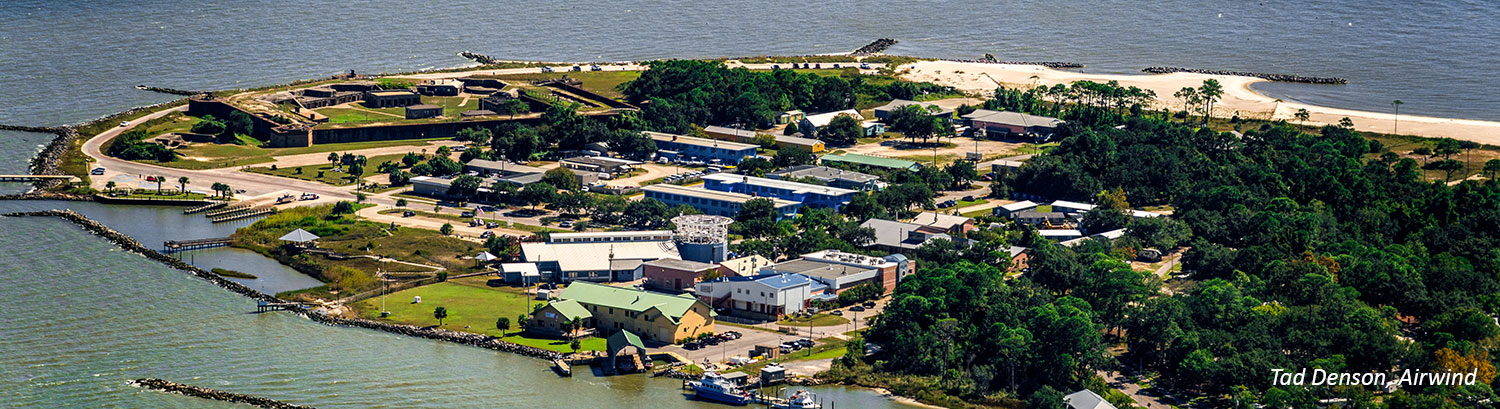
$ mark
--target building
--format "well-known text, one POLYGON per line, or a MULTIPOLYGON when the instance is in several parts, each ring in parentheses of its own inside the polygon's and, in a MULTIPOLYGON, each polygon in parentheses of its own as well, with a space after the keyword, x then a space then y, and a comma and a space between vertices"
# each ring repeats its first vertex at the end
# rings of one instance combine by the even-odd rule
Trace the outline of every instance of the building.
POLYGON ((1044 229, 1038 230, 1038 234, 1044 238, 1061 242, 1076 239, 1083 237, 1083 233, 1081 231, 1074 229, 1044 229))
POLYGON ((413 187, 412 193, 419 196, 436 197, 446 197, 448 189, 452 181, 451 179, 427 176, 413 177, 409 180, 413 187))
POLYGON ((718 273, 718 265, 694 261, 671 259, 660 259, 644 263, 643 270, 645 280, 644 285, 648 288, 676 291, 681 291, 692 288, 700 282, 705 274, 712 272, 718 273))
POLYGON ((626 173, 632 171, 632 166, 641 164, 641 162, 615 158, 586 156, 576 156, 569 158, 563 159, 559 162, 562 167, 576 170, 597 173, 606 173, 612 175, 626 173))
POLYGON ((879 283, 883 288, 885 294, 890 294, 895 288, 897 283, 908 274, 914 272, 914 262, 899 254, 894 254, 881 258, 841 252, 836 250, 825 250, 817 252, 804 254, 800 258, 776 264, 762 269, 762 273, 789 274, 802 274, 829 287, 828 293, 837 294, 859 285, 871 282, 879 283))
POLYGON ((416 93, 428 96, 458 96, 464 86, 460 81, 451 79, 437 79, 435 80, 429 80, 415 87, 416 93))
POLYGON ((1031 256, 1031 252, 1029 248, 1014 246, 1010 246, 1008 249, 1010 263, 1007 272, 1019 272, 1027 270, 1029 267, 1029 260, 1031 256))
POLYGON ((443 113, 443 109, 441 106, 425 104, 418 104, 405 107, 405 119, 417 119, 438 117, 443 113))
POLYGON ((927 112, 934 112, 933 107, 937 113, 934 116, 946 114, 952 116, 952 110, 944 110, 936 104, 899 99, 896 99, 887 104, 874 108, 874 116, 881 121, 888 120, 893 112, 903 107, 910 105, 919 105, 927 112))
POLYGON ((877 190, 881 187, 878 176, 847 170, 823 166, 809 165, 799 165, 765 175, 769 178, 785 180, 795 180, 807 178, 813 178, 833 187, 864 191, 877 190))
POLYGON ((370 108, 385 108, 402 107, 421 104, 420 96, 413 92, 405 90, 372 90, 363 92, 363 106, 370 108))
POLYGON ((1116 409, 1116 406, 1111 404, 1101 396, 1090 390, 1084 389, 1064 396, 1063 401, 1072 409, 1116 409))
POLYGON ((956 237, 962 237, 975 228, 973 219, 963 216, 942 214, 929 212, 921 212, 910 223, 919 225, 934 231, 940 231, 956 237))
POLYGON ((539 168, 502 161, 496 161, 480 159, 472 159, 464 165, 464 172, 476 172, 481 176, 489 176, 496 175, 505 176, 525 174, 543 174, 547 170, 539 168))
POLYGON ((921 166, 918 162, 900 159, 878 157, 858 154, 844 154, 840 155, 832 154, 828 154, 820 157, 820 161, 825 165, 832 164, 842 164, 899 170, 917 171, 921 166))
POLYGON ((996 208, 991 212, 997 216, 1002 216, 1009 217, 1017 213, 1034 210, 1038 207, 1038 204, 1028 200, 1002 205, 996 208))
POLYGON ((761 135, 772 138, 779 149, 794 147, 814 153, 821 153, 826 149, 823 142, 816 139, 782 135, 776 136, 761 133, 751 130, 738 129, 719 126, 709 126, 704 128, 705 134, 714 139, 731 141, 752 144, 758 144, 757 138, 761 135))
POLYGON ((805 112, 798 110, 791 110, 793 111, 788 111, 778 114, 775 120, 776 124, 780 125, 797 123, 806 117, 805 112))
POLYGON ((758 146, 744 143, 706 139, 680 135, 646 131, 644 133, 655 141, 660 157, 671 159, 701 160, 706 162, 736 165, 746 157, 754 157, 758 151, 758 146))
POLYGON ((562 324, 576 318, 601 334, 613 334, 623 330, 639 335, 644 340, 665 343, 672 343, 707 333, 714 333, 714 313, 708 305, 691 296, 666 294, 585 282, 574 282, 567 287, 556 302, 551 303, 532 314, 527 330, 549 335, 561 335, 562 324))
POLYGON ((774 264, 771 260, 759 255, 752 255, 723 261, 718 264, 718 269, 723 276, 749 276, 756 275, 761 268, 774 264))
POLYGON ((932 240, 941 238, 950 240, 954 238, 944 231, 940 231, 917 224, 883 219, 872 218, 861 224, 861 228, 869 228, 874 231, 875 240, 867 246, 890 252, 911 251, 932 240))
POLYGON ((1010 214, 1010 217, 1018 223, 1030 225, 1060 226, 1068 223, 1069 219, 1064 213, 1056 212, 1023 211, 1010 214))
POLYGON ((555 282, 592 281, 600 282, 615 281, 632 281, 642 278, 644 262, 662 259, 679 259, 678 250, 670 237, 670 232, 653 231, 649 232, 622 232, 636 234, 624 235, 612 232, 553 233, 547 242, 521 243, 522 255, 525 261, 536 263, 541 274, 551 276, 555 282))
MULTIPOLYGON (((661 201, 669 206, 688 205, 698 209, 705 214, 734 217, 738 215, 744 203, 758 197, 742 194, 687 187, 669 184, 653 184, 641 188, 644 192, 644 197, 661 201)), ((782 218, 789 218, 795 215, 802 203, 774 198, 764 198, 771 200, 782 218)))
POLYGON ((499 268, 501 277, 506 283, 527 286, 537 284, 551 277, 543 277, 540 272, 535 263, 500 263, 499 268))
POLYGON ((816 137, 819 130, 828 125, 835 118, 841 115, 849 115, 857 121, 863 123, 865 119, 857 110, 849 109, 848 110, 836 111, 812 115, 807 115, 798 122, 798 130, 806 136, 816 137))
POLYGON ((1064 121, 1054 118, 1009 111, 996 111, 980 109, 963 116, 964 121, 973 129, 986 131, 987 136, 994 137, 1029 136, 1044 140, 1050 137, 1064 121))
POLYGON ((785 315, 800 312, 809 305, 809 301, 826 290, 827 286, 804 275, 798 274, 769 273, 754 276, 736 277, 727 277, 701 282, 696 285, 695 292, 700 300, 716 308, 727 309, 730 315, 765 320, 775 320, 785 315))
POLYGON ((1058 200, 1053 202, 1051 206, 1054 211, 1065 213, 1070 215, 1074 214, 1085 213, 1095 208, 1097 206, 1089 204, 1069 201, 1058 200))
POLYGON ((723 173, 715 173, 702 176, 704 187, 709 190, 738 193, 759 197, 771 197, 801 203, 805 206, 837 209, 851 201, 858 192, 854 190, 775 179, 723 173))

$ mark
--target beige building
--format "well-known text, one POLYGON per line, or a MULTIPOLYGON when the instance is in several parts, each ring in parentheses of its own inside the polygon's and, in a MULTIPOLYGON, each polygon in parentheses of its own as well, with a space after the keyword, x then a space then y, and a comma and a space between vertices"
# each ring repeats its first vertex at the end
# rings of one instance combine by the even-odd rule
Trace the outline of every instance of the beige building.
POLYGON ((715 314, 708 305, 691 296, 680 296, 578 281, 569 285, 563 292, 561 299, 534 312, 526 330, 551 335, 561 335, 566 322, 576 318, 600 335, 607 335, 626 330, 639 335, 644 340, 665 343, 673 343, 705 333, 713 333, 715 314))

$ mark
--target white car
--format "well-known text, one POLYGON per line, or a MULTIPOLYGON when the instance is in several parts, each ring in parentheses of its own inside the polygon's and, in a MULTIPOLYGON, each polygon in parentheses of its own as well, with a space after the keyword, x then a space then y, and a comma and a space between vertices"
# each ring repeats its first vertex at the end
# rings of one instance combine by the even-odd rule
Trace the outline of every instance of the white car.
POLYGON ((121 127, 125 127, 129 126, 130 122, 128 121, 122 121, 120 124, 121 127))

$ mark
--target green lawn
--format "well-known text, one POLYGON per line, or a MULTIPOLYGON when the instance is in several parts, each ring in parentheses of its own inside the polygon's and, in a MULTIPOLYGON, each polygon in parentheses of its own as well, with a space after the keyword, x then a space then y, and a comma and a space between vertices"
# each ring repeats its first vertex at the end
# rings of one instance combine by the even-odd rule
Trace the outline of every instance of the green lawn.
MULTIPOLYGON (((380 301, 378 297, 361 301, 353 305, 361 317, 424 326, 437 326, 438 320, 432 316, 435 308, 441 306, 448 310, 448 317, 443 322, 442 328, 504 337, 506 341, 557 351, 571 352, 567 341, 529 336, 524 333, 516 321, 517 317, 530 311, 530 306, 539 303, 522 294, 519 289, 511 287, 490 287, 485 283, 494 276, 481 276, 454 280, 395 292, 386 297, 385 308, 391 313, 385 320, 379 317, 380 301), (499 316, 511 319, 511 329, 503 333, 494 327, 499 316), (412 304, 414 296, 421 296, 421 304, 412 304)), ((590 337, 581 340, 582 350, 604 350, 605 339, 590 337)))
MULTIPOLYGON (((581 88, 612 98, 624 98, 622 94, 616 89, 619 85, 636 79, 641 75, 641 71, 584 71, 578 72, 534 73, 505 75, 496 77, 505 80, 518 80, 529 81, 560 78, 565 75, 581 81, 581 88)), ((566 71, 560 67, 559 71, 566 71)))
MULTIPOLYGON (((191 192, 184 194, 177 192, 178 185, 174 181, 171 183, 162 183, 163 190, 159 195, 155 189, 137 189, 127 194, 119 194, 114 198, 135 199, 157 199, 180 200, 203 200, 209 196, 204 194, 191 192)), ((190 182, 189 187, 190 191, 193 187, 190 182)))
MULTIPOLYGON (((254 167, 246 169, 247 172, 318 182, 336 186, 344 186, 353 184, 352 175, 342 172, 335 172, 332 164, 316 164, 293 167, 283 167, 275 169, 268 167, 254 167)), ((365 174, 368 175, 374 170, 366 167, 365 174)))
POLYGON ((984 199, 978 199, 971 201, 958 201, 954 207, 955 209, 978 205, 988 203, 988 200, 984 199))
MULTIPOLYGON (((420 146, 427 145, 429 141, 444 140, 448 138, 421 139, 359 142, 329 144, 319 144, 306 147, 286 148, 265 148, 253 145, 223 144, 207 144, 195 143, 176 150, 182 157, 175 161, 163 163, 154 161, 138 161, 140 162, 182 169, 208 169, 250 165, 273 162, 275 157, 301 154, 337 152, 397 146, 420 146)), ((371 167, 366 174, 375 172, 373 167, 379 162, 371 162, 371 167)))
POLYGON ((479 101, 480 97, 469 97, 467 104, 460 104, 464 102, 464 97, 459 96, 451 97, 423 96, 421 100, 423 104, 437 105, 443 107, 443 115, 452 118, 458 118, 461 113, 465 111, 474 110, 478 109, 479 101))
POLYGON ((812 326, 817 327, 849 324, 849 320, 843 317, 829 314, 821 314, 815 314, 810 318, 783 319, 777 322, 778 325, 805 327, 811 322, 812 326))
POLYGON ((200 122, 199 118, 188 116, 180 112, 172 112, 160 118, 153 120, 154 124, 144 129, 149 136, 154 136, 168 133, 183 132, 189 132, 196 123, 200 122))
POLYGON ((396 117, 347 108, 322 108, 314 111, 329 117, 328 122, 335 124, 346 123, 369 122, 401 120, 405 120, 404 111, 400 113, 392 113, 398 115, 396 117))

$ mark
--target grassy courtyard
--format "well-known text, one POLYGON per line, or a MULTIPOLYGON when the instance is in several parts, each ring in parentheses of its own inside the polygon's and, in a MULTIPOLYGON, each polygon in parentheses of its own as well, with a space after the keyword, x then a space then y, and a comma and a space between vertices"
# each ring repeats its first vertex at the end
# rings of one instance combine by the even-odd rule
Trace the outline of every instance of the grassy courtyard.
POLYGON ((849 320, 844 317, 821 313, 815 314, 809 318, 799 318, 790 319, 784 318, 776 323, 779 325, 805 327, 810 325, 816 327, 840 325, 848 324, 849 320))
MULTIPOLYGON (((422 326, 436 326, 438 321, 433 315, 435 308, 441 306, 447 310, 448 316, 443 322, 442 328, 504 337, 509 342, 563 352, 571 352, 568 341, 564 340, 529 336, 522 331, 520 324, 516 322, 517 317, 530 311, 531 306, 539 303, 522 294, 521 290, 513 287, 490 287, 486 282, 495 276, 480 276, 460 279, 395 292, 386 297, 385 307, 390 313, 389 317, 382 319, 379 315, 381 301, 378 297, 354 303, 354 307, 361 317, 422 326), (495 327, 499 317, 508 317, 511 321, 511 329, 503 332, 495 327), (423 299, 419 305, 412 302, 417 295, 423 299)), ((581 339, 582 350, 604 350, 606 340, 596 337, 581 339)))
MULTIPOLYGON (((284 148, 267 148, 251 145, 195 143, 175 150, 180 154, 178 160, 164 163, 153 161, 137 161, 146 163, 181 169, 208 169, 250 165, 273 162, 275 157, 303 154, 352 151, 356 150, 400 146, 426 146, 430 141, 443 140, 448 138, 430 138, 425 139, 378 141, 328 144, 319 144, 306 147, 284 148)), ((373 173, 372 168, 366 173, 373 173)), ((371 162, 372 166, 379 162, 371 162)))
MULTIPOLYGON (((499 76, 497 78, 510 81, 531 81, 562 78, 564 75, 581 81, 581 87, 607 97, 619 99, 624 97, 616 88, 620 85, 634 80, 641 75, 641 71, 583 71, 581 72, 564 72, 515 74, 499 76)), ((565 71, 561 67, 558 71, 565 71)), ((584 69, 589 69, 585 65, 584 69)))

